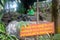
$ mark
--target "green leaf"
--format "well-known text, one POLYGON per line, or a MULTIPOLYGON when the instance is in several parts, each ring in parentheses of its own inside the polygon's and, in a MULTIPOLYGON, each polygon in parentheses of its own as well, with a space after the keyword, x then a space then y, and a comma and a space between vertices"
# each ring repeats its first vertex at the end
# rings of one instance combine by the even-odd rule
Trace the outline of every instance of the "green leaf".
POLYGON ((0 22, 0 31, 5 32, 6 31, 5 26, 6 25, 2 22, 0 22))

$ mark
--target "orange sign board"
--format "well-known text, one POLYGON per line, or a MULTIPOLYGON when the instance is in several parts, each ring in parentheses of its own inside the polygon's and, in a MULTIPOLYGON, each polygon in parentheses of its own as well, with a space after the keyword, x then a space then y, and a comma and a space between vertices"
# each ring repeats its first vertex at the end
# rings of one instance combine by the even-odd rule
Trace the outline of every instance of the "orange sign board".
POLYGON ((44 23, 40 24, 31 24, 26 27, 22 27, 22 30, 20 32, 20 37, 31 36, 37 35, 41 35, 49 33, 54 33, 54 23, 52 22, 48 23, 44 23))

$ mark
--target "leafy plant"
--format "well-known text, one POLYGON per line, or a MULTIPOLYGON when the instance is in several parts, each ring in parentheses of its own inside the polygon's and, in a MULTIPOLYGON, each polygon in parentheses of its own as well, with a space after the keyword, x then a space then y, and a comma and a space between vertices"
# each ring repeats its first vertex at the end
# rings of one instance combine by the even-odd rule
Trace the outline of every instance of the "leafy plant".
POLYGON ((0 22, 0 32, 5 32, 6 31, 5 28, 5 24, 2 22, 0 22))
POLYGON ((14 36, 12 36, 6 33, 2 32, 0 32, 0 40, 19 40, 14 36))
POLYGON ((28 22, 20 21, 17 26, 20 28, 20 32, 22 27, 28 27, 26 26, 30 24, 28 22))
POLYGON ((7 34, 6 31, 5 26, 3 22, 0 22, 0 40, 18 40, 15 36, 7 34))

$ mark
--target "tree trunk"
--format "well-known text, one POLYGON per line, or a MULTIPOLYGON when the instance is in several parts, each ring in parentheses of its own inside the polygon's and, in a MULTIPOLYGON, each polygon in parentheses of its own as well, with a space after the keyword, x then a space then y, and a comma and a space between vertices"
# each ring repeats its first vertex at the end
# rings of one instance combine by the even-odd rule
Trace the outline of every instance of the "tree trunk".
POLYGON ((58 8, 57 10, 58 4, 58 0, 52 0, 52 21, 54 21, 55 31, 55 33, 57 33, 58 21, 58 8))

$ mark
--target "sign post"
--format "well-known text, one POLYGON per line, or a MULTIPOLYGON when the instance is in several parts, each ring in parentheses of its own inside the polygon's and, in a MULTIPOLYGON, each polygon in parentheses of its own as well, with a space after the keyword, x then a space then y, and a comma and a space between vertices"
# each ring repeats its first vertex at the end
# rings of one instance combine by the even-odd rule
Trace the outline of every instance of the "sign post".
POLYGON ((39 24, 39 0, 37 0, 37 14, 36 12, 37 16, 37 24, 39 24))
MULTIPOLYGON (((37 0, 37 24, 39 24, 39 0, 37 0)), ((38 40, 38 36, 37 34, 36 40, 38 40)))

